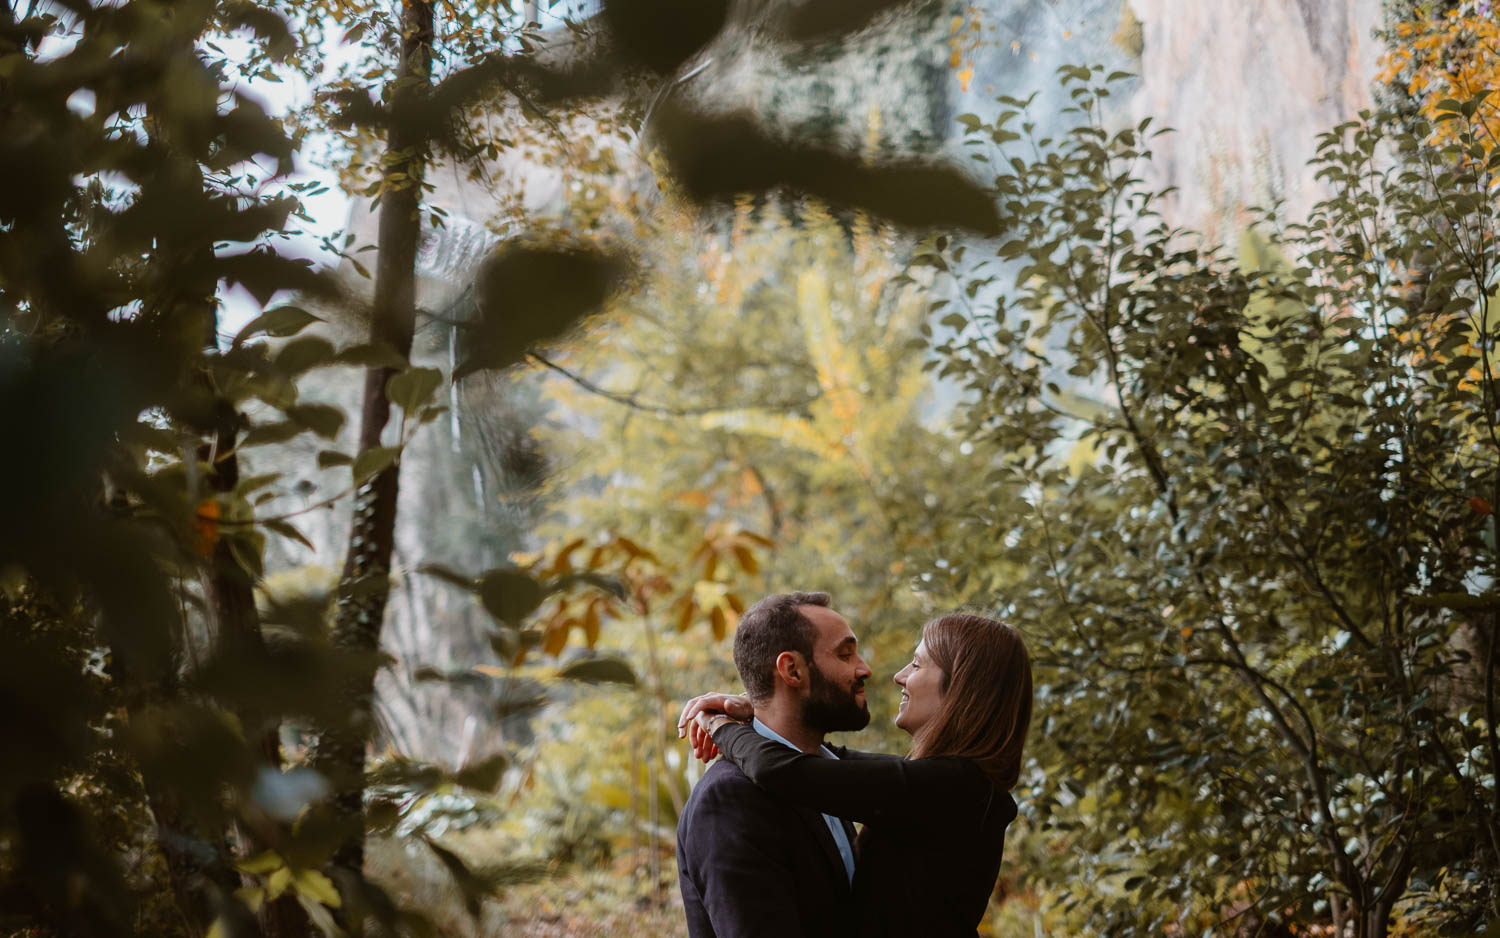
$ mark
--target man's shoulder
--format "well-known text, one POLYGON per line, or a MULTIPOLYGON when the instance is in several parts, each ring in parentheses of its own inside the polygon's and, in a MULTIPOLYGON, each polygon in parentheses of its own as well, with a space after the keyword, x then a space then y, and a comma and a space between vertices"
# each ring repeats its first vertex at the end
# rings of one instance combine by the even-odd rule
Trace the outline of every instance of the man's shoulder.
POLYGON ((726 759, 720 758, 710 765, 693 789, 689 801, 690 805, 695 799, 754 796, 757 801, 768 801, 769 797, 734 765, 726 759))
POLYGON ((726 760, 720 759, 708 768, 692 789, 682 815, 683 821, 689 823, 699 817, 712 826, 727 821, 736 825, 748 823, 759 824, 762 820, 783 815, 789 810, 788 806, 776 800, 756 785, 735 766, 726 760))

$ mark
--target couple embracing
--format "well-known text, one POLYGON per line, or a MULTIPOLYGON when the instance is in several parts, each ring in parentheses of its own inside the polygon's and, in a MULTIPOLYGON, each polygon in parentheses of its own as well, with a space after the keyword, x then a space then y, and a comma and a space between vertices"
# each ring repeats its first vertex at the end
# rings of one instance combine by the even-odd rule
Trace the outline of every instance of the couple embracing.
POLYGON ((895 724, 914 737, 908 757, 863 753, 824 744, 827 732, 863 729, 870 720, 862 685, 871 675, 847 621, 831 608, 828 593, 799 592, 769 596, 747 610, 736 631, 733 657, 748 696, 710 694, 689 701, 678 724, 702 759, 721 754, 692 792, 678 828, 679 879, 691 938, 832 938, 893 935, 973 938, 998 874, 1005 830, 1017 813, 1009 792, 1017 780, 1032 706, 1031 666, 1019 634, 1012 627, 978 616, 955 612, 925 624, 912 659, 893 678, 903 690, 895 724))

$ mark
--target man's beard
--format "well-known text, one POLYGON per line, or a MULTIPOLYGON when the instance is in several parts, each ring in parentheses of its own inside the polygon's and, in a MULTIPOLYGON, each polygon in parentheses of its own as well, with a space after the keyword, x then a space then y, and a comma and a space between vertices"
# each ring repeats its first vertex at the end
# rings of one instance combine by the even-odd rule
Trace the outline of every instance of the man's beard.
POLYGON ((862 687, 863 680, 849 688, 840 688, 832 681, 826 678, 816 666, 810 666, 811 688, 803 709, 803 725, 824 732, 851 731, 864 729, 870 721, 870 714, 866 704, 860 703, 855 696, 862 687))

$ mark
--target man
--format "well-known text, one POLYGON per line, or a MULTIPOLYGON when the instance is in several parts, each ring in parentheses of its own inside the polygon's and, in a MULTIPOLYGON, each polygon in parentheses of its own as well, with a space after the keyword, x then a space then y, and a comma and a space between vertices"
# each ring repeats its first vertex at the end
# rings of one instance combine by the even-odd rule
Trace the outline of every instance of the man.
MULTIPOLYGON (((854 933, 856 921, 849 892, 854 869, 853 828, 847 821, 773 800, 724 759, 712 764, 691 794, 678 826, 679 879, 691 938, 834 938, 854 933)), ((862 684, 872 673, 857 651, 857 641, 845 619, 831 609, 827 593, 798 592, 768 596, 746 611, 735 634, 734 661, 754 707, 754 726, 759 733, 801 751, 838 757, 822 743, 827 732, 864 729, 870 719, 862 684)))

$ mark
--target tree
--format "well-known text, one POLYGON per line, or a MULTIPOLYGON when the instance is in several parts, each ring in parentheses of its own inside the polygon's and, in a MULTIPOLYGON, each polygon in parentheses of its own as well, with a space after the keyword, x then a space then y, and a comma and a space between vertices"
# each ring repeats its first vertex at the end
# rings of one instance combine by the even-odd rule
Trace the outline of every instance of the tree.
POLYGON ((960 430, 993 466, 938 570, 956 594, 997 597, 1032 645, 1038 678, 1034 773, 1022 796, 1028 833, 1022 869, 1060 903, 1050 915, 1099 934, 1255 933, 1318 922, 1366 938, 1411 931, 1470 935, 1494 927, 1500 858, 1495 792, 1495 487, 1500 478, 1493 377, 1494 163, 1478 157, 1479 101, 1441 104, 1452 140, 1428 145, 1429 125, 1396 132, 1369 113, 1322 136, 1313 167, 1332 192, 1303 223, 1281 230, 1268 215, 1247 243, 1260 251, 1241 262, 1162 222, 1137 169, 1150 155, 1151 126, 1106 129, 1102 70, 1061 69, 1078 125, 1055 140, 1035 140, 1024 102, 1011 99, 994 123, 974 120, 969 143, 996 168, 995 198, 1022 225, 992 256, 954 275, 973 297, 955 337, 937 343, 943 370, 972 394, 960 430))

